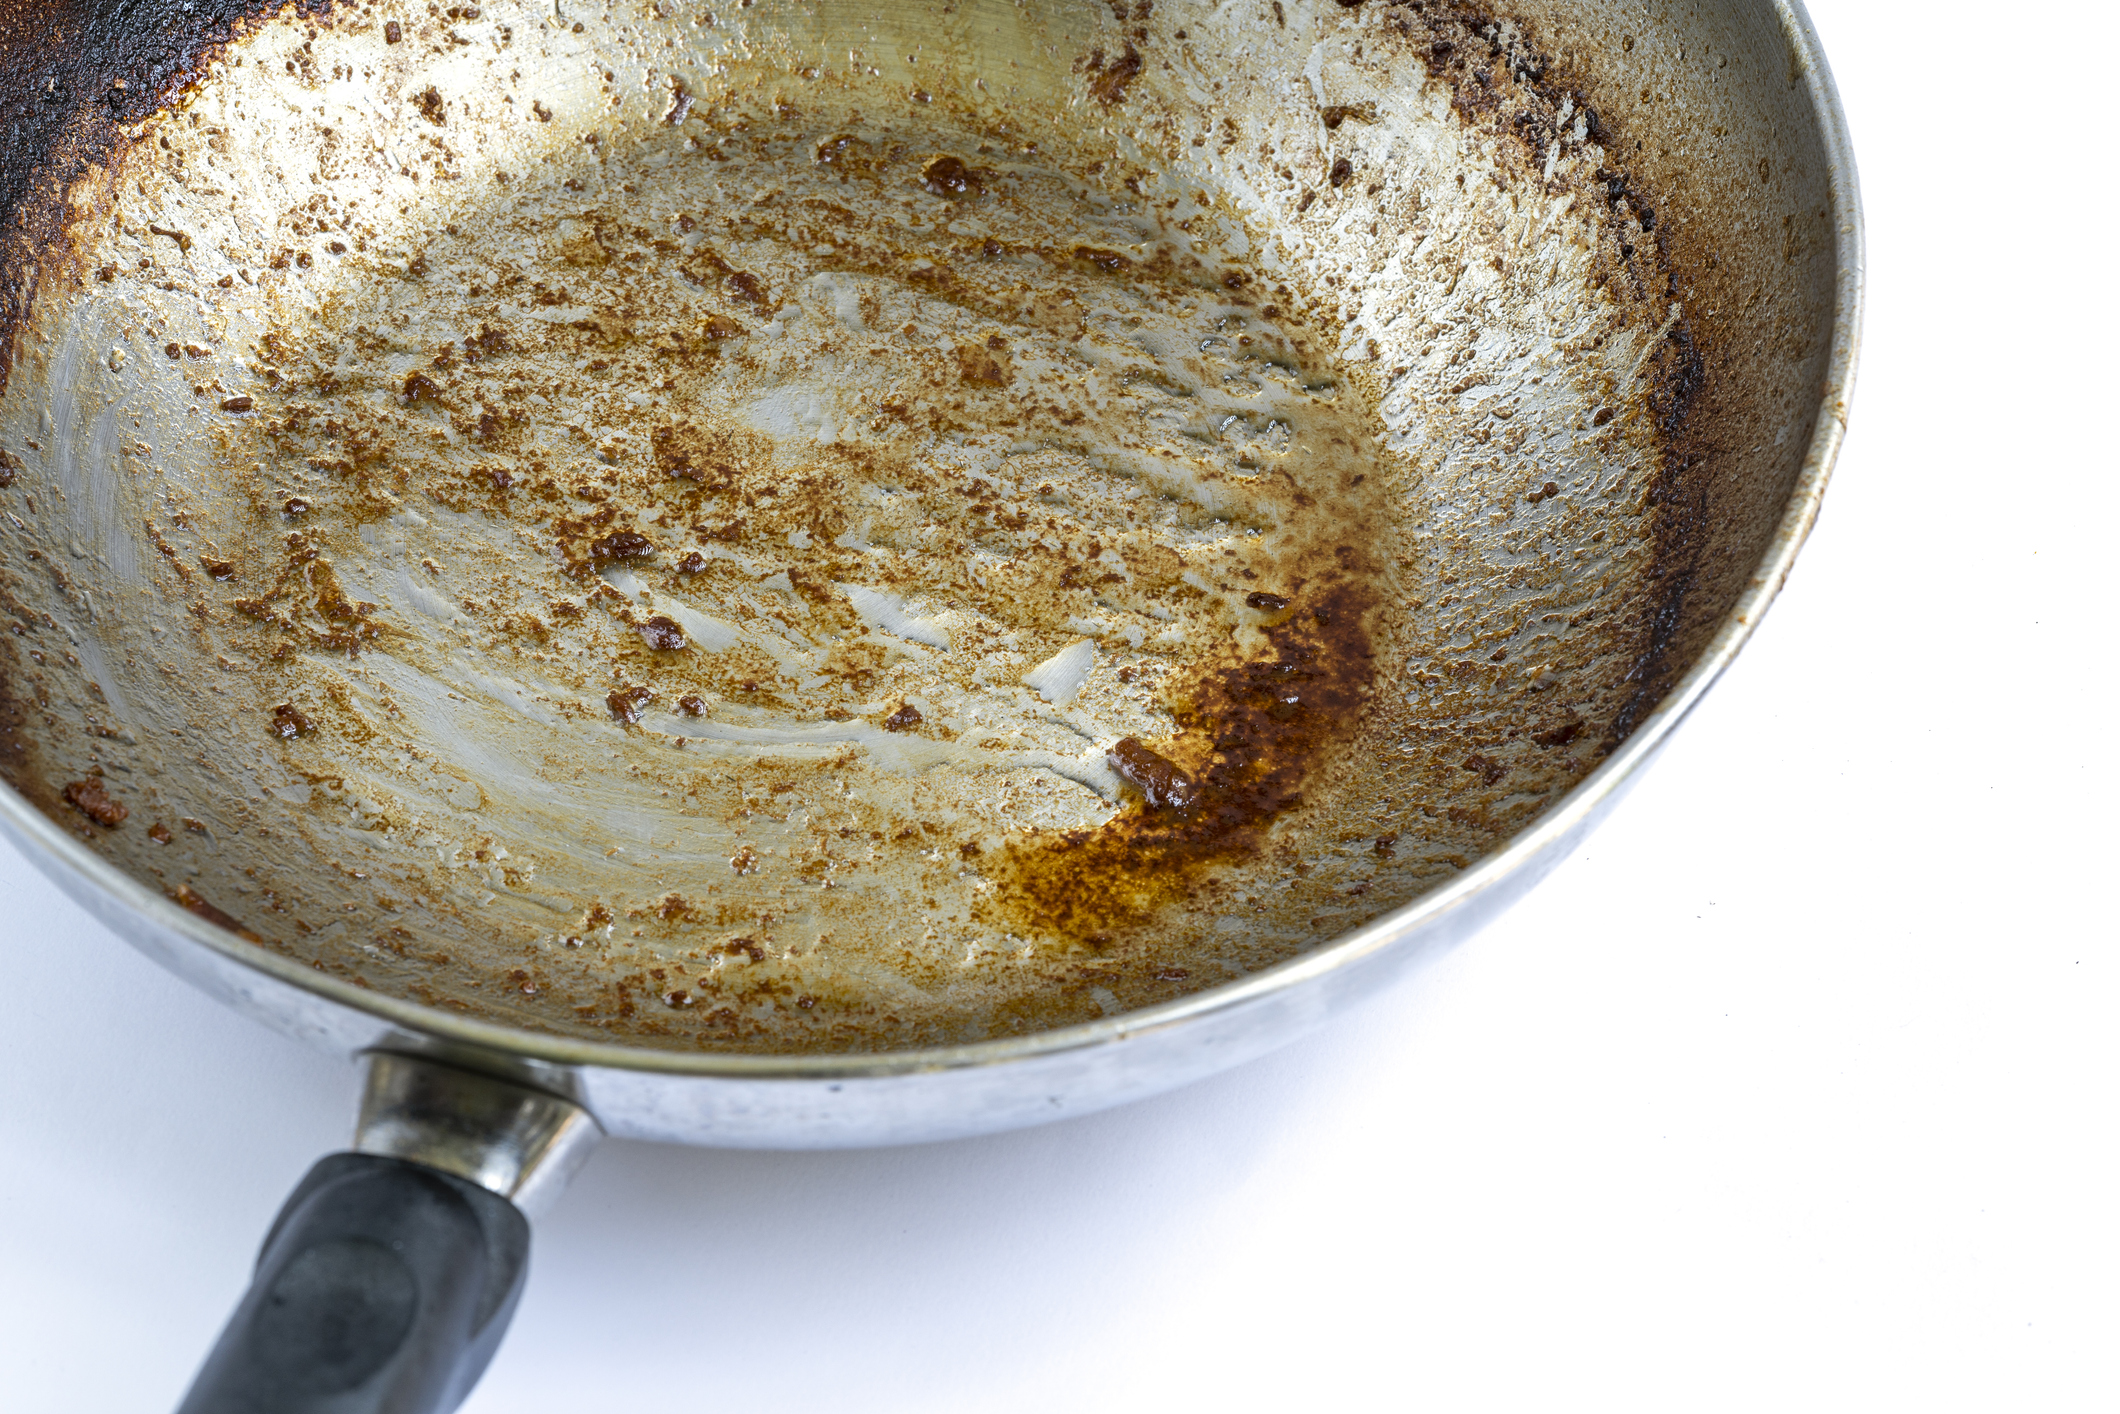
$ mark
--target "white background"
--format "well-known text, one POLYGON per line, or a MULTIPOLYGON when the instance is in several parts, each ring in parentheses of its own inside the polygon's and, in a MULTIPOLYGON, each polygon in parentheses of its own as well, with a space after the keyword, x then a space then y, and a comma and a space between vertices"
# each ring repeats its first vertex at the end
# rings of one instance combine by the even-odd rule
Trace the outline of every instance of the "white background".
MULTIPOLYGON (((1499 926, 1331 1033, 1178 1096, 1025 1134, 918 1149, 822 1155, 746 1154, 607 1144, 538 1235, 530 1293, 472 1414, 660 1408, 904 1411, 1231 1409, 2110 1409, 2120 1402, 2120 1145, 2115 1145, 2116 965, 2109 893, 2120 716, 2114 701, 2115 297, 2109 65, 2120 44, 2110 5, 2048 3, 2015 28, 1989 4, 1814 3, 1853 125, 1870 218, 1870 322, 1853 429, 1818 531, 1755 643, 1601 834, 1499 926)), ((0 859, 8 1018, 0 1035, 0 1408, 51 1414, 168 1409, 233 1304, 270 1215, 313 1158, 345 1142, 353 1074, 210 1004, 133 955, 10 854, 0 859)))

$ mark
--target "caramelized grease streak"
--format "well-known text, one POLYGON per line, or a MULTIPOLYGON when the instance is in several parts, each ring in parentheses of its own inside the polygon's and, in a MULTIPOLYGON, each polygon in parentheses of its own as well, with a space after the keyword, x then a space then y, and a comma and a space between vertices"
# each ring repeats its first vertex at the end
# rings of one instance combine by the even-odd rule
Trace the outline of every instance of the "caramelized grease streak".
POLYGON ((1129 737, 1112 748, 1111 762, 1143 795, 1143 804, 1092 830, 1044 832, 1011 844, 997 872, 1005 924, 1021 936, 1058 937, 1099 945, 1148 922, 1155 908, 1188 897, 1209 865, 1258 854, 1275 819, 1301 805, 1303 785, 1338 741, 1354 733, 1372 686, 1375 664, 1366 620, 1378 596, 1360 585, 1341 583, 1298 597, 1298 613, 1265 633, 1273 648, 1270 656, 1211 667, 1172 697, 1171 708, 1183 730, 1158 750, 1129 737))
POLYGON ((187 911, 253 943, 263 942, 259 936, 186 884, 180 884, 170 897, 187 911))

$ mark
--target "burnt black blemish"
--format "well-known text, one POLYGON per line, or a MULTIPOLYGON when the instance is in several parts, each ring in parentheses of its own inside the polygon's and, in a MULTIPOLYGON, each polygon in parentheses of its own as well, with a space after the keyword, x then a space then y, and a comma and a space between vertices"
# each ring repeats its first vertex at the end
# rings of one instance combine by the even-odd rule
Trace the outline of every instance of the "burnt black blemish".
POLYGON ((41 278, 62 272, 67 255, 68 194, 78 180, 98 168, 109 171, 130 141, 125 132, 159 111, 201 78, 216 56, 254 24, 275 13, 289 10, 325 27, 332 23, 332 0, 296 0, 290 4, 253 0, 194 0, 183 6, 147 0, 0 0, 0 95, 5 95, 7 121, 0 125, 0 391, 7 385, 17 338, 41 278))

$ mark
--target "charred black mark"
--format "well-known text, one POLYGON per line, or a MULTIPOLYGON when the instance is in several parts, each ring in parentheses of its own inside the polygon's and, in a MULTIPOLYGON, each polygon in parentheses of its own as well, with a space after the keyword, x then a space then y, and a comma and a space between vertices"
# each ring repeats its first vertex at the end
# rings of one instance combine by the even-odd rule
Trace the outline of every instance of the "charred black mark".
POLYGON ((255 23, 284 8, 327 27, 334 21, 332 0, 300 0, 286 7, 263 0, 193 0, 189 5, 141 6, 121 0, 10 0, 0 6, 0 94, 8 95, 9 122, 0 127, 0 390, 10 374, 15 341, 42 273, 60 268, 68 256, 63 236, 68 217, 67 190, 93 170, 111 171, 130 130, 198 81, 221 52, 255 23))
MULTIPOLYGON (((1708 381, 1707 363, 1689 320, 1680 317, 1652 351, 1641 375, 1651 380, 1646 399, 1660 446, 1659 467, 1649 493, 1655 510, 1651 600, 1639 617, 1637 655, 1625 679, 1633 689, 1603 736, 1608 750, 1625 740, 1662 698, 1678 668, 1670 653, 1688 622, 1684 606, 1699 573, 1709 527, 1708 491, 1713 450, 1694 414, 1708 381)), ((1450 85, 1453 105, 1467 122, 1486 120, 1517 141, 1519 158, 1533 171, 1540 169, 1553 143, 1573 140, 1572 128, 1579 114, 1584 137, 1611 154, 1624 146, 1581 87, 1563 85, 1554 59, 1539 50, 1524 25, 1505 26, 1477 4, 1415 2, 1388 7, 1383 24, 1406 39, 1431 79, 1450 85)), ((1657 209, 1641 179, 1622 168, 1602 167, 1595 178, 1614 219, 1611 231, 1619 277, 1643 303, 1666 307, 1680 302, 1677 271, 1657 209)), ((1605 426, 1614 413, 1600 408, 1592 425, 1605 426)))

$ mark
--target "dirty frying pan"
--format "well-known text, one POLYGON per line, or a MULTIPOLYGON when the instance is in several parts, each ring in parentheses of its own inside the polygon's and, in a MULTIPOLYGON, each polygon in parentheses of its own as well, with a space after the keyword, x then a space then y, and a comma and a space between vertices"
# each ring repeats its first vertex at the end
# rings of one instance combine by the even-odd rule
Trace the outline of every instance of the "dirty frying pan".
POLYGON ((1579 839, 1733 656, 1780 585, 1815 514, 1844 420, 1857 334, 1860 238, 1854 175, 1826 64, 1795 0, 1513 0, 1504 7, 1408 0, 490 3, 0 0, 6 103, 0 362, 0 825, 75 898, 153 957, 246 1013, 368 1066, 356 1143, 305 1177, 268 1235, 254 1280, 185 1409, 442 1411, 459 1403, 497 1347, 525 1273, 527 1223, 600 1135, 778 1148, 902 1143, 1023 1126, 1148 1095, 1260 1054, 1476 929, 1579 839))

